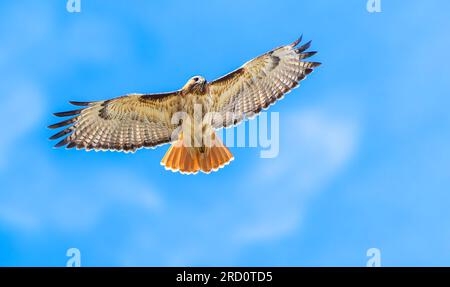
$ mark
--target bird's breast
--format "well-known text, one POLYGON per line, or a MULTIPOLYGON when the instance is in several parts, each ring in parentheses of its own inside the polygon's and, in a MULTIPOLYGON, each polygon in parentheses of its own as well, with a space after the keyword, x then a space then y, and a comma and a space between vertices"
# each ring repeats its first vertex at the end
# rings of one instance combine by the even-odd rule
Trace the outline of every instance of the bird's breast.
POLYGON ((189 139, 191 143, 195 143, 195 146, 203 146, 203 137, 208 134, 211 129, 210 117, 205 117, 211 110, 213 102, 209 95, 189 95, 185 97, 184 106, 185 117, 188 117, 183 119, 183 125, 182 129, 187 141, 189 139))
POLYGON ((204 116, 209 112, 211 111, 212 104, 212 100, 209 95, 204 94, 206 95, 188 95, 185 97, 184 110, 187 114, 191 116, 198 115, 204 116))

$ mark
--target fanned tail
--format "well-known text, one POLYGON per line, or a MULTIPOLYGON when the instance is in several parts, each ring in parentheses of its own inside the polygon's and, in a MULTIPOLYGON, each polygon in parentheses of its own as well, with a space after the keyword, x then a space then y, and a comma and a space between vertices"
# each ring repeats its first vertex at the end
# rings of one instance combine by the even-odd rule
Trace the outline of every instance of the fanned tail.
POLYGON ((197 147, 185 147, 182 136, 174 143, 170 147, 160 163, 167 169, 175 172, 178 171, 185 174, 196 174, 199 170, 205 173, 209 173, 212 171, 216 171, 231 162, 234 158, 228 148, 224 146, 221 140, 214 133, 213 138, 213 144, 209 147, 205 147, 201 149, 197 147))

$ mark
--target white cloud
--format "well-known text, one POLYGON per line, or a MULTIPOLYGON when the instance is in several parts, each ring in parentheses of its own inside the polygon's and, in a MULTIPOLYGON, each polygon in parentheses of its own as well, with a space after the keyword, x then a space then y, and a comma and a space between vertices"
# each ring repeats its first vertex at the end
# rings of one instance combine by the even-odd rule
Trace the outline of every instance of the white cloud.
POLYGON ((3 204, 0 207, 0 221, 7 225, 9 225, 11 229, 17 229, 33 231, 39 228, 40 224, 39 219, 32 214, 28 211, 24 209, 17 206, 11 206, 3 204))
POLYGON ((40 124, 40 120, 44 111, 44 102, 40 88, 39 88, 31 82, 25 81, 13 81, 15 82, 10 82, 0 88, 0 93, 4 95, 2 104, 0 107, 0 127, 4 135, 0 143, 0 170, 5 168, 9 155, 14 147, 16 141, 27 134, 34 127, 40 124))
POLYGON ((255 170, 251 184, 246 188, 247 192, 244 196, 253 209, 247 218, 242 219, 242 223, 237 229, 235 237, 243 242, 251 242, 277 239, 290 233, 298 228, 303 216, 306 203, 311 193, 327 186, 334 176, 343 170, 356 151, 358 139, 358 131, 357 124, 353 118, 347 118, 334 115, 332 111, 312 109, 299 111, 299 115, 288 116, 285 121, 280 123, 285 127, 296 127, 288 130, 282 130, 281 138, 280 156, 272 160, 260 160, 255 170), (268 186, 272 187, 271 192, 261 192, 259 188, 268 186))
MULTIPOLYGON (((0 208, 0 221, 11 225, 12 229, 26 233, 44 232, 50 230, 56 230, 65 234, 72 234, 92 230, 112 213, 117 206, 145 214, 153 215, 161 212, 164 205, 159 193, 151 184, 122 170, 109 170, 104 173, 95 173, 87 168, 83 171, 74 170, 73 173, 68 174, 51 166, 43 170, 26 170, 29 183, 18 183, 18 190, 14 193, 0 193, 0 200, 3 204, 0 208), (83 181, 75 182, 73 178, 83 178, 83 181)), ((45 159, 41 158, 35 158, 34 166, 46 166, 45 159)))
POLYGON ((112 198, 125 204, 128 204, 137 208, 141 208, 150 212, 161 212, 164 208, 164 202, 160 195, 157 188, 151 185, 151 183, 145 182, 140 178, 135 176, 124 170, 110 170, 102 175, 97 175, 101 181, 105 183, 104 193, 105 191, 108 197, 112 198), (111 175, 114 175, 114 180, 111 180, 111 175))

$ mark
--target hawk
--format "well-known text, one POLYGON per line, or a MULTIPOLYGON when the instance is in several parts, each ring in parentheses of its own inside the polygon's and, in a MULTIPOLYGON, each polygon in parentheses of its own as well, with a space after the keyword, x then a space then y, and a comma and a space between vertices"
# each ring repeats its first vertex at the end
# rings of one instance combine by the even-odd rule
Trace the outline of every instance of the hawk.
POLYGON ((133 152, 141 148, 151 148, 168 143, 172 143, 161 162, 166 169, 183 173, 194 174, 200 171, 207 173, 218 170, 234 159, 230 151, 215 134, 214 129, 230 127, 256 115, 280 99, 294 88, 321 63, 304 60, 318 53, 314 51, 307 51, 310 47, 311 41, 299 46, 302 36, 294 43, 276 48, 249 61, 239 68, 228 74, 210 82, 200 76, 193 76, 181 89, 172 92, 149 94, 130 94, 106 100, 87 102, 69 102, 79 108, 71 111, 55 113, 56 117, 71 117, 48 127, 52 129, 65 127, 50 138, 52 140, 65 137, 54 146, 90 150, 103 150, 133 152))

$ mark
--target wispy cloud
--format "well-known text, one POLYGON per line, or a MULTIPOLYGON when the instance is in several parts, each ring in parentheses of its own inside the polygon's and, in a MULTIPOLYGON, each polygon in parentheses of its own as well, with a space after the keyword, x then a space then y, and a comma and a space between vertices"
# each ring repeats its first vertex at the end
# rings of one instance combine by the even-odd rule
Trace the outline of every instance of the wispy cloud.
POLYGON ((339 173, 344 169, 346 165, 356 152, 358 143, 358 132, 357 121, 353 118, 343 118, 335 115, 329 111, 318 109, 305 109, 300 111, 298 115, 287 115, 282 125, 284 126, 281 142, 283 143, 279 158, 261 161, 254 169, 253 178, 248 184, 244 196, 251 200, 253 211, 249 217, 241 220, 242 224, 237 230, 235 237, 244 242, 264 241, 278 238, 287 235, 298 228, 304 215, 305 205, 311 193, 319 191, 339 173), (271 192, 266 191, 268 187, 271 192))
POLYGON ((0 142, 0 171, 6 167, 9 159, 15 148, 15 142, 20 139, 26 136, 34 127, 38 126, 45 110, 44 105, 45 101, 40 88, 33 83, 26 80, 13 80, 0 87, 0 93, 5 96, 0 107, 0 127, 5 136, 3 136, 0 142))

